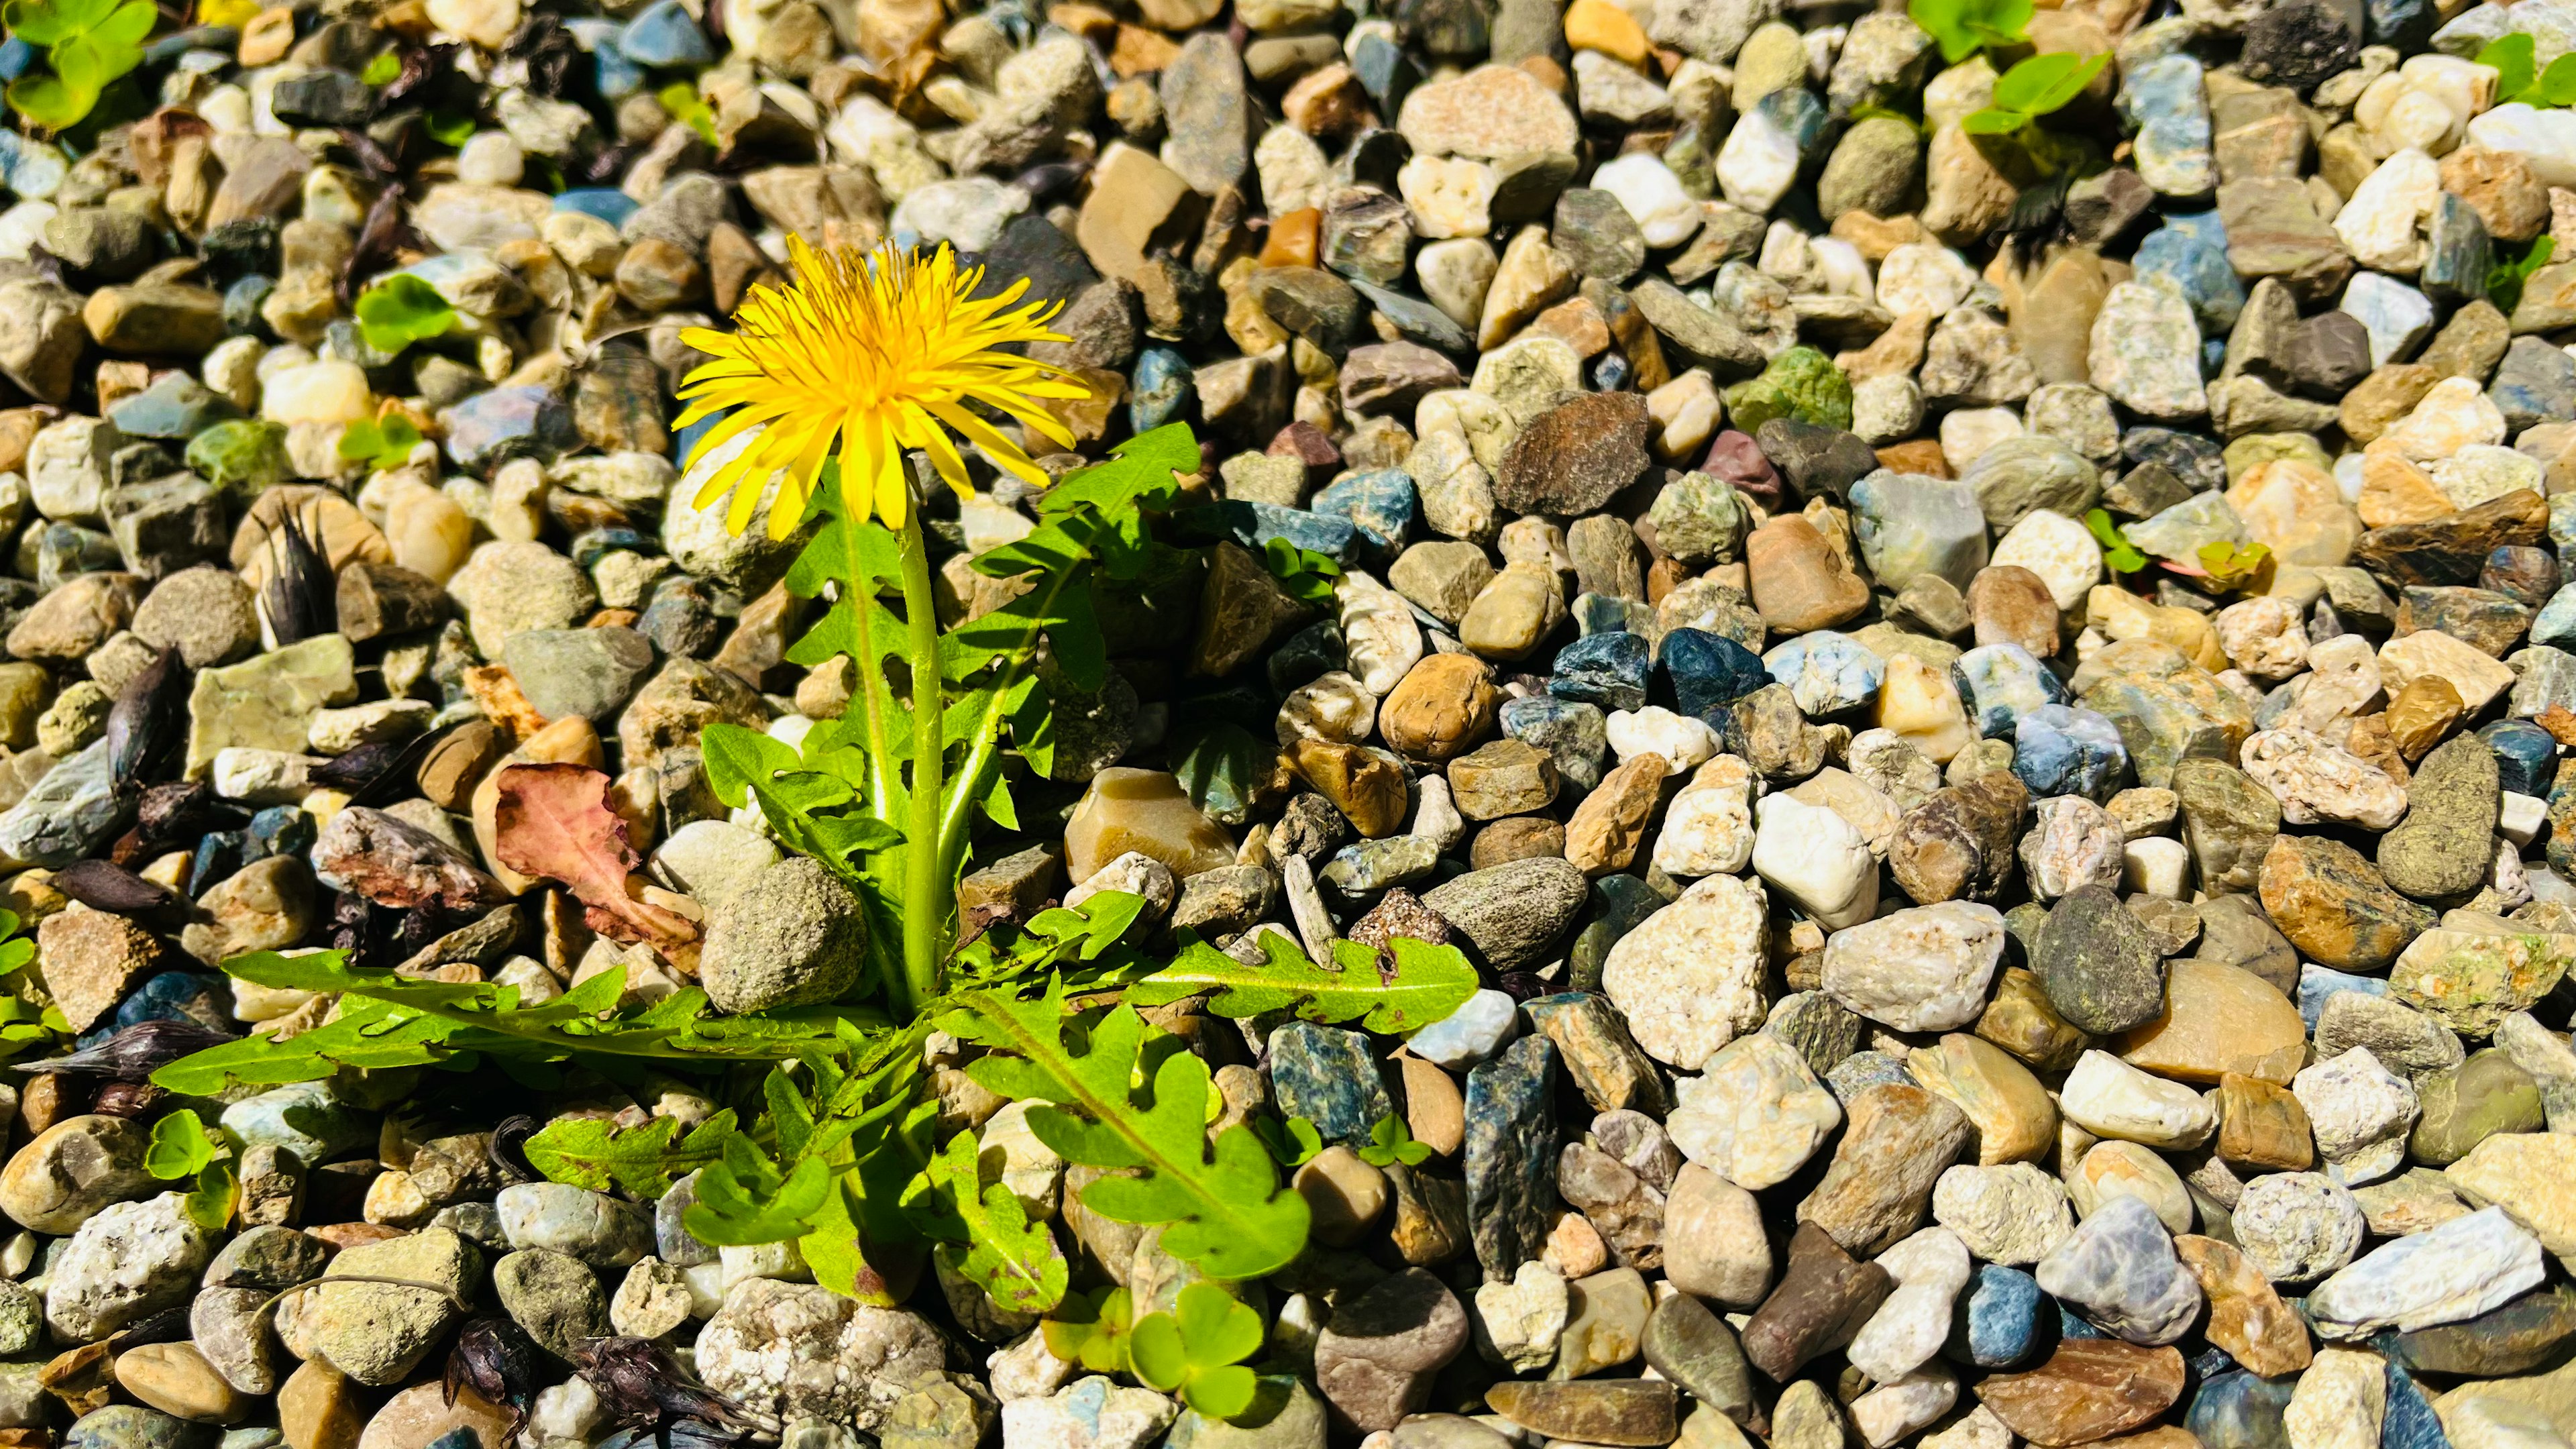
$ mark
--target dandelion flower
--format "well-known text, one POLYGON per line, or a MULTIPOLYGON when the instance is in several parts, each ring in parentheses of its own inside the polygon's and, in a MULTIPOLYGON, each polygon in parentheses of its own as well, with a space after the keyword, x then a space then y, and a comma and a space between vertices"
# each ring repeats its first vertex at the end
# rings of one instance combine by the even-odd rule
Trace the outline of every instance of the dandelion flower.
POLYGON ((1015 304, 1028 285, 1024 279, 993 298, 974 299, 983 269, 960 270, 947 245, 928 257, 900 249, 818 251, 790 235, 792 283, 754 288, 736 312, 736 332, 685 329, 681 340, 714 359, 690 372, 678 394, 689 403, 674 429, 726 412, 692 450, 690 464, 753 428, 761 432, 715 470, 692 503, 702 509, 731 491, 726 526, 737 535, 746 528, 773 473, 780 475, 769 530, 783 539, 805 515, 827 460, 838 454, 841 492, 851 518, 874 515, 900 529, 910 511, 903 453, 924 449, 944 481, 964 496, 972 491, 950 429, 967 439, 997 466, 1041 487, 1049 480, 1024 452, 974 409, 982 404, 1067 449, 1071 434, 1035 400, 1087 398, 1090 391, 1060 368, 1001 350, 1005 345, 1069 340, 1047 329, 1056 305, 1015 304))

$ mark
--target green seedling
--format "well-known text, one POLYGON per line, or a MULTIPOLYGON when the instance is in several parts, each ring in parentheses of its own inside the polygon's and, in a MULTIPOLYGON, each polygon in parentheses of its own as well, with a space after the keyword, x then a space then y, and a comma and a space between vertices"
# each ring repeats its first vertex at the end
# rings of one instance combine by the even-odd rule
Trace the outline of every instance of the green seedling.
POLYGON ((1301 1116, 1292 1116, 1281 1122, 1266 1118, 1254 1118, 1250 1125, 1278 1162, 1289 1168, 1299 1167, 1319 1154, 1323 1146, 1319 1131, 1311 1121, 1301 1116))
POLYGON ((429 282, 413 274, 396 272, 376 282, 358 297, 353 307, 363 336, 370 347, 385 353, 399 353, 409 345, 444 335, 455 325, 457 314, 429 282))
POLYGON ((1398 1115, 1390 1114, 1377 1122, 1372 1129, 1370 1144, 1358 1149, 1358 1155, 1367 1163, 1382 1169, 1400 1163, 1409 1167, 1419 1165, 1431 1156, 1431 1148, 1412 1137, 1407 1126, 1398 1115))
POLYGON ((228 1147, 208 1133, 195 1111, 181 1107, 158 1120, 153 1126, 144 1158, 144 1167, 155 1177, 166 1181, 193 1180, 191 1187, 182 1194, 182 1208, 195 1223, 209 1231, 220 1231, 230 1219, 239 1186, 228 1147))
POLYGON ((1326 555, 1294 545, 1282 537, 1266 540, 1263 551, 1265 565, 1286 592, 1305 603, 1318 606, 1330 603, 1334 592, 1334 582, 1343 574, 1340 565, 1326 555))
POLYGON ((1115 1288, 1068 1295, 1039 1326, 1047 1351, 1061 1362, 1077 1363, 1090 1372, 1106 1374, 1123 1373, 1129 1370, 1130 1326, 1133 1320, 1132 1297, 1126 1288, 1115 1288))
POLYGON ((1984 47, 2006 47, 2025 43, 2024 29, 2034 13, 2033 0, 1910 0, 1909 16, 1938 43, 1946 64, 1959 64, 1984 47))
POLYGON ((372 471, 402 466, 408 462, 413 450, 422 440, 422 434, 410 420, 399 413, 390 413, 381 419, 360 421, 349 425, 344 431, 337 450, 341 459, 363 463, 372 471))
POLYGON ((2549 262, 2554 252, 2554 239, 2545 233, 2534 238, 2521 258, 2493 263, 2485 279, 2485 290, 2490 301, 2500 310, 2510 315, 2518 306, 2525 285, 2530 277, 2549 262))
POLYGON ((2055 112, 2073 102, 2109 62, 2108 52, 2083 57, 2065 51, 2031 56, 2013 65, 1996 81, 1992 104, 1961 119, 1961 128, 1972 134, 2003 136, 2021 135, 2041 117, 2055 112))
POLYGON ((1259 1383, 1255 1373, 1241 1364, 1260 1350, 1264 1336, 1261 1316, 1212 1283, 1199 1282, 1180 1290, 1173 1313, 1154 1313, 1135 1323, 1127 1346, 1134 1373, 1151 1388, 1178 1395, 1191 1408, 1210 1418, 1231 1419, 1250 1409, 1259 1383))
POLYGON ((2576 104, 2576 54, 2562 55, 2543 68, 2537 66, 2536 39, 2526 32, 2503 35, 2485 45, 2476 57, 2476 63, 2494 68, 2498 73, 2495 100, 2497 104, 2519 102, 2539 108, 2561 108, 2576 104))
POLYGON ((109 85, 141 65, 142 47, 157 20, 157 10, 148 0, 9 0, 0 7, 0 23, 11 34, 45 50, 51 74, 27 75, 7 84, 6 102, 33 123, 50 131, 65 131, 88 117, 109 85))
POLYGON ((2147 556, 2127 540, 2105 509, 2096 508, 2087 512, 2084 520, 2096 540, 2103 548, 2106 561, 2115 572, 2126 574, 2144 571, 2149 561, 2147 556))

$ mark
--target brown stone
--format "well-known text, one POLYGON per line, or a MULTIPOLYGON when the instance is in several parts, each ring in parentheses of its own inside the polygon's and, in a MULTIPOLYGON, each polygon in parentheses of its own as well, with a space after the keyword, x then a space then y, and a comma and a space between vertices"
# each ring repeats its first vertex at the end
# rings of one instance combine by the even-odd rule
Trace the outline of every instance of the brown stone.
POLYGON ((2408 414, 2444 375, 2439 369, 2422 363, 2389 363, 2376 369, 2344 397, 2339 407, 2339 422, 2355 444, 2368 444, 2408 414))
POLYGON ((1678 1390, 1671 1383, 1658 1379, 1581 1379, 1558 1381, 1501 1381, 1485 1389, 1486 1403, 1495 1412, 1524 1428, 1553 1439, 1578 1443, 1648 1449, 1670 1444, 1677 1435, 1678 1390))
POLYGON ((1868 607, 1871 593, 1813 523, 1793 513, 1770 520, 1749 536, 1744 544, 1752 601, 1768 626, 1786 635, 1833 627, 1856 617, 1868 607))
POLYGON ((1442 764, 1466 751, 1492 728, 1501 697, 1485 662, 1466 654, 1430 654, 1417 663, 1391 691, 1379 710, 1379 729, 1388 746, 1407 759, 1426 764, 1442 764))
POLYGON ((1469 847, 1469 866, 1475 871, 1522 859, 1566 855, 1567 831, 1565 824, 1542 816, 1518 816, 1493 822, 1477 832, 1469 847))
POLYGON ((1233 863, 1235 851, 1227 835, 1189 800, 1174 776, 1167 772, 1114 767, 1098 772, 1065 830, 1065 845, 1070 879, 1081 882, 1124 853, 1141 852, 1163 863, 1183 878, 1233 863))
POLYGON ((252 1401, 232 1387, 190 1342, 180 1341, 137 1346, 116 1357, 113 1373, 120 1387, 146 1405, 190 1422, 226 1425, 238 1424, 248 1417, 252 1401))
POLYGON ((1743 1327, 1741 1341, 1745 1357, 1764 1373, 1781 1382, 1789 1381, 1799 1368, 1820 1355, 1847 1346, 1893 1290, 1893 1279, 1875 1263, 1855 1260, 1820 1224, 1802 1222, 1788 1245, 1786 1267, 1779 1283, 1743 1327))
POLYGON ((2043 1070, 2069 1069, 2092 1040, 2089 1035, 2065 1021, 2048 998, 2040 978, 2026 968, 2015 966, 2003 970, 1994 995, 1973 1028, 1974 1035, 1999 1047, 2033 1067, 2043 1070))
MULTIPOLYGON (((2250 972, 2215 960, 2173 960, 2167 965, 2165 1012, 2154 1020, 2125 1034, 2117 1052, 2128 1063, 2159 1076, 2205 1084, 2238 1074, 2286 1086, 2306 1059, 2306 1026, 2296 1006, 2268 982, 2250 972)), ((2190 918, 2195 936, 2200 925, 2189 907, 2176 905, 2190 918)))
POLYGON ((2361 535, 2354 548, 2354 561, 2399 584, 2475 584, 2491 551, 2499 547, 2535 544, 2546 532, 2550 508, 2539 492, 2519 490, 2438 519, 2375 529, 2361 535))
POLYGON ((166 949, 154 935, 121 916, 94 910, 72 910, 47 917, 37 928, 38 968, 49 990, 74 1031, 85 1032, 119 1003, 132 983, 161 966, 166 949))
POLYGON ((2364 525, 2373 529, 2427 522, 2458 511, 2423 469, 2395 452, 2375 452, 2364 455, 2362 490, 2354 505, 2364 525))
POLYGON ((2479 216, 2491 238, 2508 243, 2527 242, 2551 222, 2549 193, 2520 154, 2464 144, 2441 160, 2440 175, 2443 189, 2462 198, 2479 216))
POLYGON ((2178 1399, 2185 1384, 2185 1362, 2173 1347, 2148 1348, 2104 1338, 2063 1340, 2047 1361, 2031 1372, 1990 1376, 1975 1389, 1980 1399, 2015 1435, 2051 1449, 2088 1443, 2133 1430, 2154 1421, 2178 1399))
POLYGON ((1481 822, 1543 809, 1555 799, 1560 784, 1554 757, 1521 740, 1501 738, 1450 761, 1446 773, 1455 805, 1464 819, 1481 822))
POLYGON ((1947 479, 1952 476, 1948 461, 1937 439, 1914 439, 1874 450, 1880 465, 1898 473, 1947 479))
POLYGON ((1209 553, 1209 570, 1201 591, 1198 629, 1190 654, 1189 673, 1201 677, 1224 677, 1259 656, 1277 637, 1311 617, 1312 608, 1286 593, 1261 560, 1231 541, 1218 543, 1209 553))
POLYGON ((1872 1256, 1894 1245, 1921 1224, 1932 1188, 1940 1173, 1956 1160, 1972 1131, 1971 1120, 1952 1103, 1918 1087, 1889 1083, 1869 1087, 1847 1100, 1847 1124, 1834 1156, 1817 1186, 1797 1207, 1798 1220, 1824 1227, 1847 1251, 1872 1256))
POLYGON ((1597 511, 1638 478, 1649 462, 1645 446, 1651 422, 1644 397, 1632 392, 1583 394, 1531 419, 1512 442, 1493 478, 1496 503, 1511 512, 1573 516, 1597 511))
POLYGON ((2305 1171, 2314 1163, 2314 1141, 2305 1109, 2287 1087, 2232 1073, 2221 1077, 2217 1104, 2220 1122, 2214 1150, 2222 1162, 2257 1171, 2305 1171))
POLYGON ((1286 753, 1293 770, 1344 814, 1364 838, 1379 839, 1393 834, 1403 825, 1408 795, 1402 769, 1384 756, 1363 746, 1302 738, 1290 744, 1286 753))
POLYGON ((2032 571, 2012 564, 1984 567, 1971 582, 1966 594, 1977 645, 2018 644, 2040 659, 2055 656, 2059 641, 2059 610, 2047 583, 2032 571))
POLYGON ((2210 1304, 2204 1332, 2212 1343, 2228 1352, 2247 1370, 2269 1378, 2305 1369, 2314 1356, 2305 1324, 2272 1287, 2263 1272, 2232 1244, 2196 1234, 2182 1234, 2173 1240, 2176 1253, 2198 1278, 2210 1304))
POLYGON ((1598 786, 1576 807, 1565 828, 1565 857, 1592 878, 1624 870, 1633 862, 1660 799, 1663 784, 1670 772, 1668 761, 1660 754, 1646 752, 1633 756, 1604 776, 1598 786))
POLYGON ((510 741, 486 720, 470 720, 457 725, 430 747, 415 776, 421 794, 446 811, 470 810, 473 792, 495 762, 508 750, 510 741))
POLYGON ((2263 860, 2258 896, 2276 928, 2307 957, 2337 970, 2370 972, 2385 969, 2415 936, 2435 925, 2435 913, 2391 891, 2374 867, 2352 847, 2322 837, 2278 835, 2263 860))
POLYGON ((2397 744, 2383 711, 2354 719, 2343 747, 2356 758, 2383 771, 2402 789, 2408 785, 2412 771, 2397 744))
POLYGON ((2029 798, 2028 788, 2009 771, 1993 770, 1937 791, 1901 818, 1888 851, 1888 863, 1899 886, 1920 905, 1961 898, 1992 901, 2014 872, 2015 852, 2029 798))

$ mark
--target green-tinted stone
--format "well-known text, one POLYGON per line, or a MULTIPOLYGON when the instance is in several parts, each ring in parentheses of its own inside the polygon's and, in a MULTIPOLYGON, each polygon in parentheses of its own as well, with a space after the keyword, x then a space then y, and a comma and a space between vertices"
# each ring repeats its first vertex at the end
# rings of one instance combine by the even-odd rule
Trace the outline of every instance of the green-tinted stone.
POLYGON ((2420 764, 2406 790, 2410 804, 2408 817, 2382 837, 2375 856, 2381 873, 2395 890, 2419 900, 2460 899, 2474 894, 2485 882, 2492 865, 2492 842, 2499 811, 2499 769, 2492 749, 2478 736, 2462 733, 2437 748, 2420 764))
POLYGON ((2576 1287, 2560 1284, 2544 1292, 2530 1294, 2470 1320, 2407 1332, 2384 1332, 2370 1345, 2411 1372, 2490 1377, 2524 1373, 2551 1360, 2576 1331, 2576 1287))
POLYGON ((1586 922, 1568 949, 1569 986, 1578 991, 1597 992, 1600 988, 1602 968, 1610 949, 1635 926, 1670 902, 1671 897, 1635 875, 1609 874, 1591 882, 1586 922))
POLYGON ((1783 416, 1820 426, 1848 429, 1852 422, 1852 388, 1850 382, 1825 353, 1805 345, 1786 349, 1772 360, 1760 376, 1727 389, 1725 400, 1730 425, 1749 434, 1758 430, 1762 423, 1783 416))
POLYGON ((2169 776, 2183 819, 2183 838, 2193 855, 2198 880, 2213 894, 2252 891, 2257 883, 2262 860, 2280 829, 2281 813, 2277 799, 2232 764, 2217 759, 2190 759, 2177 762, 2169 776))
POLYGON ((2502 1132, 2536 1132, 2546 1125, 2537 1084, 2500 1048, 2489 1048, 2473 1054, 2457 1066, 2431 1073, 2416 1081, 2422 1111, 2409 1143, 2413 1159, 2437 1167, 2456 1162, 2486 1137, 2502 1132))
POLYGON ((2174 650, 2147 663, 2094 684, 2081 703, 2111 720, 2124 740, 2140 785, 2169 787, 2179 761, 2195 758, 2231 761, 2255 725, 2249 706, 2213 676, 2188 662, 2174 650))
POLYGON ((285 426, 260 420, 234 420, 215 424, 194 435, 186 448, 185 461, 191 470, 227 492, 247 499, 285 480, 289 474, 285 426))
POLYGON ((2409 944, 2390 971, 2390 996, 2436 1017, 2461 1034, 2475 1039, 2490 1036, 2506 1016, 2532 1007, 2553 990, 2576 961, 2576 936, 2516 928, 2499 918, 2454 911, 2445 928, 2426 931, 2409 944))
POLYGON ((2098 1035, 2129 1030, 2154 1020, 2165 1011, 2162 948, 2153 934, 2107 887, 2083 886, 2065 896, 2052 910, 2032 954, 2033 967, 2052 1006, 2072 1026, 2098 1035))

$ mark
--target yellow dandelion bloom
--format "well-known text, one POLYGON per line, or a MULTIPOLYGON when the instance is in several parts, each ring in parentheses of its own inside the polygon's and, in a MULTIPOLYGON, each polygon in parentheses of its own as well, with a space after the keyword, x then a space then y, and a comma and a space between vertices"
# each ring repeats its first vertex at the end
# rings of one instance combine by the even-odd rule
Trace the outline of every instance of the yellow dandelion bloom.
POLYGON ((731 409, 691 450, 690 465, 755 427, 759 435, 715 469, 692 503, 702 509, 731 491, 726 525, 737 535, 746 528, 773 473, 780 476, 769 519, 772 536, 784 538, 805 515, 825 462, 837 452, 843 498, 853 519, 873 514, 899 529, 910 511, 903 453, 922 448, 946 482, 964 496, 972 490, 949 429, 971 442, 997 466, 1038 486, 1049 481, 1022 450, 969 405, 980 403, 1068 450, 1074 439, 1036 400, 1088 398, 1090 390, 1060 368, 1000 350, 1005 345, 1069 340, 1046 329, 1059 304, 1014 305, 1028 286, 1024 279, 993 298, 973 299, 983 269, 961 270, 946 244, 927 258, 902 248, 816 250, 790 236, 792 280, 786 287, 756 286, 737 309, 734 333, 692 328, 681 339, 713 359, 690 372, 677 395, 689 403, 675 430, 731 409))

